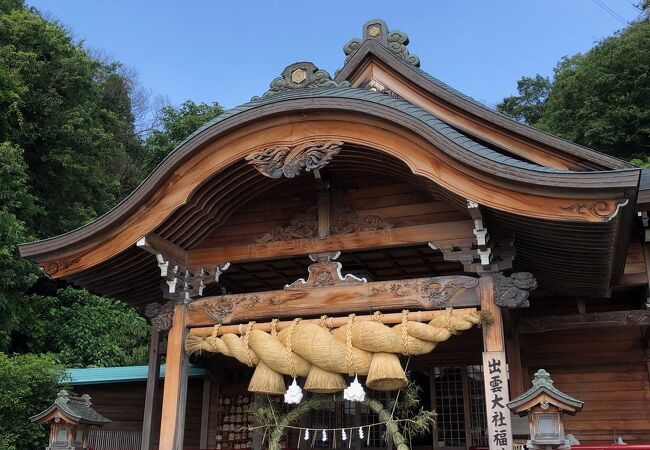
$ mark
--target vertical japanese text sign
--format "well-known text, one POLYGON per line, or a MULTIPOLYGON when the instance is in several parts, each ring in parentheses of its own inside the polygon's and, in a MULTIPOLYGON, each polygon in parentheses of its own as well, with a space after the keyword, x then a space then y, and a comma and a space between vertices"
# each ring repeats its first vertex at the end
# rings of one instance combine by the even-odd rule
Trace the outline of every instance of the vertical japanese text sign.
POLYGON ((487 412, 486 418, 488 426, 488 440, 490 450, 511 450, 513 445, 512 438, 511 418, 510 411, 507 406, 509 399, 509 394, 506 363, 505 352, 501 351, 495 351, 491 352, 483 352, 483 370, 486 406, 487 412))

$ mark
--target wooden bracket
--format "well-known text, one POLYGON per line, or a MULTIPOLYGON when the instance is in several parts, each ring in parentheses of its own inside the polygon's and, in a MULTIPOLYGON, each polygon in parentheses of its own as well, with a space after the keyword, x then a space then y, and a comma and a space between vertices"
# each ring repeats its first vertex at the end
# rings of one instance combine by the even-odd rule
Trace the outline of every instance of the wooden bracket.
POLYGON ((155 234, 151 234, 138 240, 136 245, 155 256, 163 281, 163 297, 172 300, 188 301, 192 298, 202 296, 205 286, 211 283, 218 282, 221 274, 231 265, 227 262, 222 264, 204 267, 190 268, 187 263, 187 252, 183 249, 155 234))
POLYGON ((483 275, 488 275, 512 268, 512 263, 514 256, 513 240, 503 241, 491 239, 486 226, 484 225, 483 216, 479 204, 467 199, 467 206, 469 213, 473 220, 474 227, 472 231, 474 235, 474 239, 460 241, 450 244, 441 244, 434 241, 428 243, 432 249, 442 251, 445 261, 457 261, 462 263, 465 272, 483 275))

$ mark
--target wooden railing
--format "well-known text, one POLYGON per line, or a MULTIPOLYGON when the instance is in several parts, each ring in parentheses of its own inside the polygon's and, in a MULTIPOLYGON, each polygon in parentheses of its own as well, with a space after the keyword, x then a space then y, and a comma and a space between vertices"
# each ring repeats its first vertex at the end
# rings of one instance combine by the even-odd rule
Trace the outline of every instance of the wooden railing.
POLYGON ((141 446, 141 432, 137 431, 103 430, 90 428, 86 442, 91 450, 140 450, 141 446))

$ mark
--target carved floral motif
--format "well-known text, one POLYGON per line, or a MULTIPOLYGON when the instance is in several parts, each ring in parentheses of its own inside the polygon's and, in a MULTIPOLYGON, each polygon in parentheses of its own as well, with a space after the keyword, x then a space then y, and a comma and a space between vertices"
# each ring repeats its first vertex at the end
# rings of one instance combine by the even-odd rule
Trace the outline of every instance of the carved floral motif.
POLYGON ((604 200, 580 203, 575 203, 565 207, 561 207, 562 210, 567 211, 574 211, 579 214, 584 215, 591 215, 598 218, 609 220, 615 217, 621 207, 625 206, 628 202, 627 198, 625 201, 614 204, 604 200))
POLYGON ((70 259, 62 259, 49 263, 47 267, 46 271, 50 276, 62 270, 68 269, 71 266, 80 262, 80 257, 70 259))
POLYGON ((366 231, 373 231, 382 229, 393 228, 394 224, 384 220, 379 214, 372 214, 363 216, 356 212, 346 207, 334 211, 334 221, 330 228, 332 234, 345 234, 366 231))
POLYGON ((454 293, 461 289, 468 289, 475 288, 478 284, 478 278, 464 277, 437 277, 412 280, 396 281, 387 287, 377 288, 373 287, 370 291, 370 296, 381 294, 391 293, 397 297, 402 297, 418 295, 428 302, 431 306, 442 307, 448 306, 450 300, 454 293))
POLYGON ((259 236, 254 240, 258 243, 264 243, 291 240, 296 239, 311 238, 316 236, 318 231, 318 221, 315 215, 309 214, 298 214, 291 220, 291 224, 285 227, 279 225, 274 227, 270 231, 259 236))
MULTIPOLYGON (((329 231, 333 235, 337 235, 394 228, 395 224, 386 220, 378 214, 368 214, 364 215, 354 211, 350 208, 344 206, 341 192, 334 191, 333 195, 332 218, 329 231)), ((316 213, 317 208, 314 195, 302 203, 307 213, 295 215, 291 220, 290 224, 285 226, 279 225, 274 227, 269 231, 255 238, 256 243, 265 243, 283 241, 295 239, 306 239, 318 236, 318 221, 316 213)))
POLYGON ((322 168, 328 164, 336 154, 340 152, 343 142, 339 141, 330 141, 320 140, 318 141, 310 141, 291 146, 276 146, 252 153, 246 157, 246 160, 262 174, 265 176, 276 179, 286 176, 288 178, 293 178, 300 174, 303 170, 307 172, 322 168))
POLYGON ((285 286, 285 290, 329 287, 362 284, 367 282, 365 279, 349 274, 342 276, 341 271, 341 263, 334 261, 319 261, 312 264, 308 267, 309 275, 307 281, 301 278, 290 284, 285 286))
MULTIPOLYGON (((222 323, 233 311, 236 307, 242 309, 253 309, 255 305, 262 302, 261 298, 255 294, 233 294, 226 297, 228 298, 222 298, 221 301, 215 302, 214 301, 208 302, 199 301, 188 304, 188 310, 193 311, 202 311, 204 312, 217 323, 222 323)), ((270 301, 273 305, 273 300, 270 301)))

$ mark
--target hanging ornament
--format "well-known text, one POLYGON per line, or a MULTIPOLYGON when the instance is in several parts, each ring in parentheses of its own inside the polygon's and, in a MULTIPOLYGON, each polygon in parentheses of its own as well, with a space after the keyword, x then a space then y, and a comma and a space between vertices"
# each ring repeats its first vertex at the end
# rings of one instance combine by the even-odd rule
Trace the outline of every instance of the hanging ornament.
POLYGON ((345 429, 342 429, 341 433, 341 437, 342 441, 346 441, 347 439, 347 435, 345 429))
POLYGON ((358 430, 359 438, 359 439, 363 439, 364 438, 364 434, 362 426, 361 428, 360 426, 358 430))
POLYGON ((322 431, 322 441, 325 442, 327 441, 327 432, 324 428, 322 431))
POLYGON ((294 376, 293 381, 289 387, 284 395, 284 402, 287 404, 299 404, 303 397, 303 393, 300 387, 297 384, 296 379, 294 376))
POLYGON ((362 385, 358 382, 358 378, 356 374, 354 379, 351 383, 349 387, 344 389, 344 396, 343 394, 345 400, 362 402, 365 398, 365 392, 362 385))
POLYGON ((310 438, 310 433, 309 429, 306 429, 305 431, 304 440, 309 440, 310 438))

